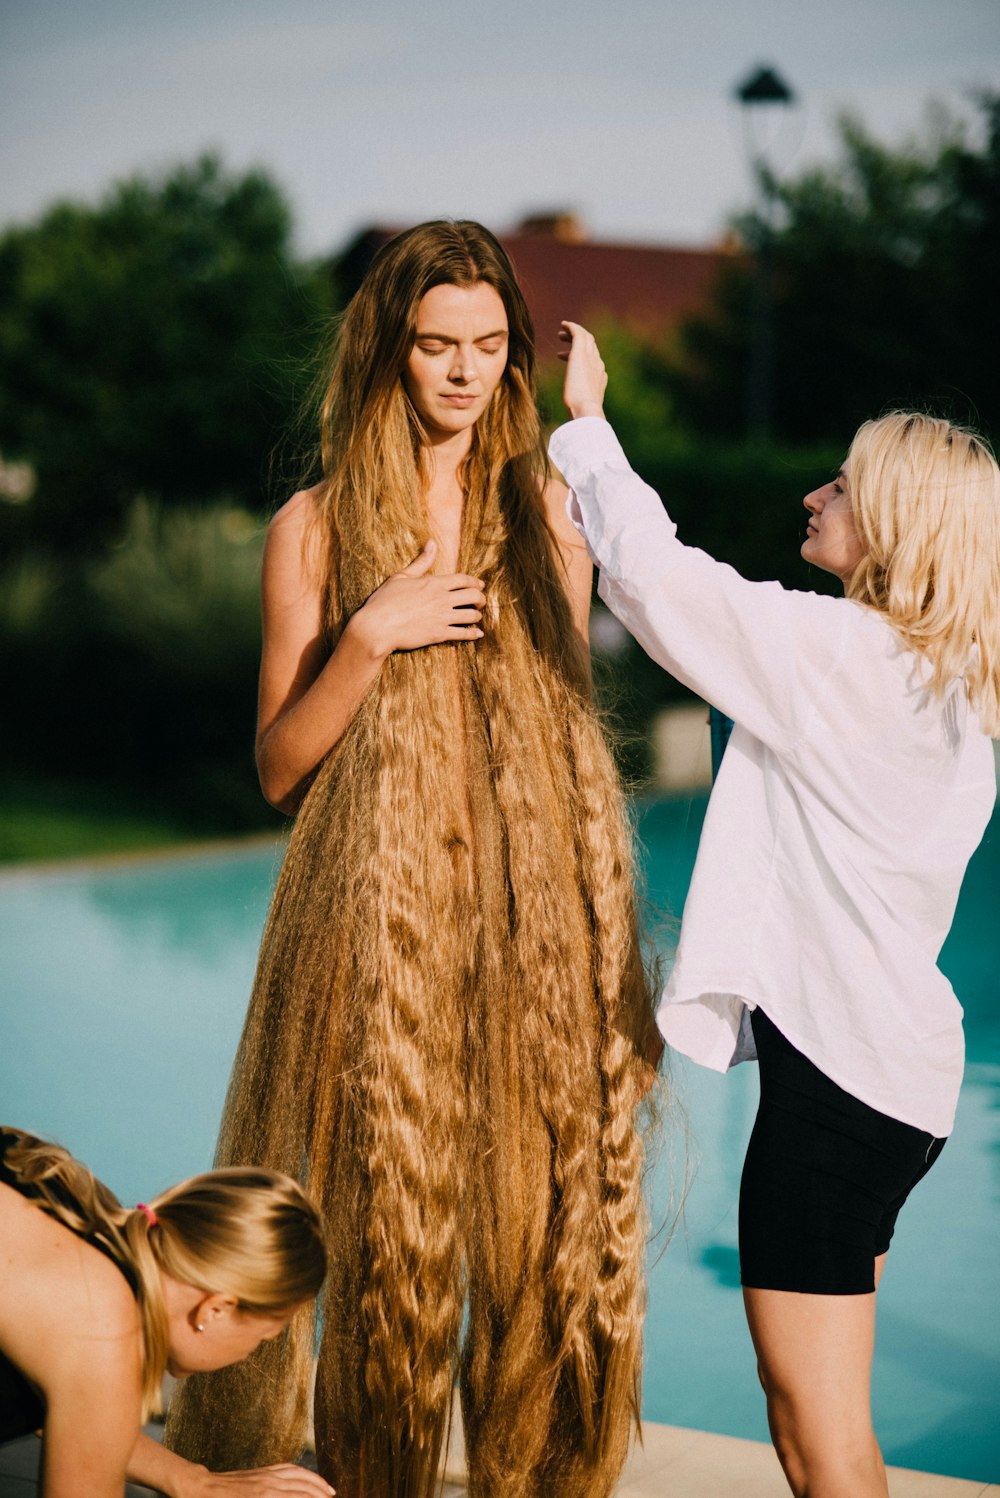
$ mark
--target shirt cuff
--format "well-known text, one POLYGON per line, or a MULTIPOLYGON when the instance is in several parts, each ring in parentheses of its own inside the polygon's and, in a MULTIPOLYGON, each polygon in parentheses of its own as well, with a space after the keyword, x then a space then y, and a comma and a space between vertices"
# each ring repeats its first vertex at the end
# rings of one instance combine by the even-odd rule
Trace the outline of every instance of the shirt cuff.
POLYGON ((617 466, 629 472, 628 461, 609 421, 599 417, 582 417, 564 423, 553 432, 549 444, 549 455, 571 488, 575 488, 572 475, 585 476, 596 466, 617 466))

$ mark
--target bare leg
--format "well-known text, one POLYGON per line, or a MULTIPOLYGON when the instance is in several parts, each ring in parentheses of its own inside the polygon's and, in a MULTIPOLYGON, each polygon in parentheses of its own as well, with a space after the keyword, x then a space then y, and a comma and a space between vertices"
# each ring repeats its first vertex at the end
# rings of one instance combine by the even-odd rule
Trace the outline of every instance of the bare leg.
MULTIPOLYGON (((748 1322, 758 1359, 758 1370, 767 1398, 768 1419, 774 1446, 792 1491, 799 1498, 887 1498, 888 1490, 884 1465, 871 1423, 870 1380, 875 1324, 875 1295, 820 1295, 743 1288, 748 1322)), ((884 1255, 875 1261, 876 1286, 884 1263, 884 1255)))

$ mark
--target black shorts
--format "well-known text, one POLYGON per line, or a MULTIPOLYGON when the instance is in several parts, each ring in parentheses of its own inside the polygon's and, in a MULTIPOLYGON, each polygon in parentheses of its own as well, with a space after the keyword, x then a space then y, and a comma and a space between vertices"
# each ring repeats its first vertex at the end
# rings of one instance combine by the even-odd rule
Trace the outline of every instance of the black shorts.
POLYGON ((910 1191, 936 1161, 945 1141, 882 1113, 845 1092, 795 1049, 759 1008, 751 1016, 760 1067, 761 1099, 744 1166, 739 1203, 739 1235, 742 1284, 748 1287, 818 1294, 862 1294, 874 1291, 874 1260, 889 1247, 898 1212, 910 1191))

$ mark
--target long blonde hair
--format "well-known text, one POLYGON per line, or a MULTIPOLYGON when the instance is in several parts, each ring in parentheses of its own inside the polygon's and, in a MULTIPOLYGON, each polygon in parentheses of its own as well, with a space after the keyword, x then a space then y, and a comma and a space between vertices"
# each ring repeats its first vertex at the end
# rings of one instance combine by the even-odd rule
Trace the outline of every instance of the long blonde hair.
MULTIPOLYGON (((328 547, 328 629, 332 647, 346 621, 384 579, 412 559, 427 538, 419 425, 400 381, 421 297, 436 283, 493 285, 508 311, 510 361, 492 402, 477 424, 463 474, 465 501, 459 568, 486 579, 485 639, 393 654, 320 770, 300 812, 275 894, 223 1120, 219 1161, 258 1161, 299 1174, 325 1205, 333 1241, 317 1382, 316 1431, 321 1468, 342 1495, 425 1498, 434 1490, 455 1375, 460 1373, 472 1494, 511 1492, 599 1498, 611 1492, 638 1417, 645 1238, 636 1085, 653 1018, 635 927, 631 838, 620 787, 590 699, 588 675, 543 507, 544 453, 535 401, 532 322, 504 251, 478 224, 427 223, 382 250, 346 314, 323 414, 324 479, 316 510, 328 547)), ((279 1351, 264 1365, 214 1378, 215 1414, 179 1418, 178 1448, 222 1465, 292 1456, 301 1436, 270 1403, 270 1390, 308 1378, 279 1351)))
POLYGON ((3 1162, 25 1187, 40 1209, 75 1232, 103 1245, 136 1286, 142 1338, 142 1419, 157 1408, 170 1350, 161 1272, 205 1292, 231 1294, 243 1311, 262 1314, 281 1313, 317 1296, 327 1268, 323 1234, 317 1212, 292 1179, 259 1169, 229 1169, 200 1174, 150 1198, 148 1206, 156 1225, 144 1210, 124 1208, 112 1192, 64 1148, 21 1131, 4 1129, 8 1142, 3 1162))
POLYGON ((896 411, 862 425, 853 439, 845 465, 857 530, 867 550, 848 585, 846 596, 883 612, 907 644, 929 662, 931 689, 940 696, 956 677, 965 677, 967 694, 987 733, 1000 737, 1000 468, 982 438, 946 420, 914 412, 896 411))

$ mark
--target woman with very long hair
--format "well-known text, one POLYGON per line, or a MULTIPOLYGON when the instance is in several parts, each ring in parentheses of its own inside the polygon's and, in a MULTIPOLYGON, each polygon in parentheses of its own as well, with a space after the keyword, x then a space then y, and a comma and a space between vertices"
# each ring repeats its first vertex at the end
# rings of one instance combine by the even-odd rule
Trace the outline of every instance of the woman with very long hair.
POLYGON ((573 512, 601 569, 600 593, 654 659, 736 721, 706 816, 675 965, 657 1018, 668 1043, 719 1071, 756 1050, 762 1098, 744 1166, 739 1213, 742 1282, 775 1446, 793 1492, 813 1498, 875 1498, 889 1491, 872 1424, 869 1393, 877 1289, 899 1210, 910 1190, 933 1165, 952 1127, 963 1067, 962 1011, 937 962, 967 865, 994 811, 996 784, 990 735, 1000 736, 1000 469, 984 443, 970 432, 919 412, 895 412, 861 426, 836 477, 803 500, 810 517, 801 556, 843 581, 845 597, 833 598, 751 582, 681 542, 659 498, 632 471, 601 411, 606 377, 593 337, 570 323, 566 402, 575 419, 556 432, 549 450, 575 492, 573 512))
MULTIPOLYGON (((322 416, 323 479, 280 510, 269 530, 263 573, 264 640, 257 749, 262 786, 271 802, 298 815, 272 907, 222 1127, 219 1162, 255 1161, 296 1174, 327 1207, 333 1266, 325 1301, 314 1407, 319 1466, 346 1498, 423 1498, 435 1489, 456 1377, 460 1382, 471 1492, 481 1498, 598 1498, 611 1492, 639 1412, 644 1234, 637 1104, 651 1074, 644 1057, 655 1029, 636 936, 629 832, 617 777, 591 701, 586 639, 592 567, 564 512, 566 490, 549 478, 535 405, 532 323, 508 259, 494 237, 476 223, 431 222, 403 234, 379 252, 344 317, 322 416)), ((280 1348, 186 1396, 169 1436, 182 1450, 207 1448, 223 1464, 291 1455, 301 1437, 271 1392, 304 1384, 308 1349, 293 1364, 280 1348)))
POLYGON ((141 1433, 140 1424, 157 1407, 165 1371, 182 1378, 229 1365, 249 1355, 263 1340, 281 1338, 319 1292, 327 1261, 318 1213, 292 1180, 256 1168, 209 1172, 176 1185, 130 1211, 68 1151, 14 1128, 0 1130, 0 1444, 37 1431, 42 1434, 42 1498, 120 1498, 127 1477, 174 1498, 319 1498, 332 1490, 318 1475, 286 1464, 255 1472, 211 1473, 196 1458, 186 1461, 141 1433))

